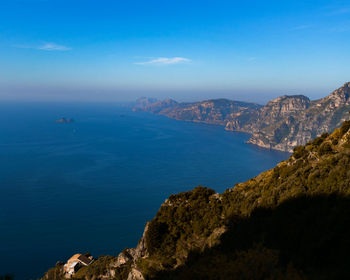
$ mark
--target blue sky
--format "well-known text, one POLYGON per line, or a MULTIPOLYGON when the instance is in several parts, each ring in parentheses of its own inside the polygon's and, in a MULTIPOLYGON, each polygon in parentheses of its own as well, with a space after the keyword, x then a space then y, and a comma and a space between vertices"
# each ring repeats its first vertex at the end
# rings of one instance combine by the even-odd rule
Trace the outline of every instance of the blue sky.
POLYGON ((87 101, 108 101, 131 100, 139 96, 171 97, 180 100, 193 100, 224 97, 263 103, 271 98, 284 94, 305 94, 312 98, 321 97, 350 80, 350 5, 349 1, 326 1, 322 0, 296 1, 217 1, 147 0, 142 1, 36 0, 0 0, 0 100, 87 101))

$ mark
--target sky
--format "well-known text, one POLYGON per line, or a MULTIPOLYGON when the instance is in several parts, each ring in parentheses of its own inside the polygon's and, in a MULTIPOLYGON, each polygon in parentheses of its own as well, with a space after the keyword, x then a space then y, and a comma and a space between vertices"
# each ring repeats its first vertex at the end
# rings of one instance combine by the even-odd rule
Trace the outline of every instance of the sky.
POLYGON ((263 103, 274 97, 286 94, 304 94, 313 99, 323 97, 350 80, 350 1, 305 0, 301 1, 221 0, 210 1, 202 0, 143 0, 112 1, 106 0, 0 0, 0 101, 88 101, 99 102, 132 100, 141 96, 150 96, 160 98, 173 98, 180 101, 190 101, 220 97, 263 103))

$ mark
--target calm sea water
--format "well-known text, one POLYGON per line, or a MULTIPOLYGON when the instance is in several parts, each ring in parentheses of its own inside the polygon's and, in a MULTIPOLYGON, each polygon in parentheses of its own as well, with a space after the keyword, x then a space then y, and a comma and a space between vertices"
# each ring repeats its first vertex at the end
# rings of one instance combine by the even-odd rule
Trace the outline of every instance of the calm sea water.
POLYGON ((95 257, 102 254, 117 254, 126 247, 134 247, 142 234, 145 223, 153 217, 161 204, 171 194, 192 189, 198 185, 204 185, 221 192, 239 182, 245 181, 288 157, 288 154, 261 149, 244 143, 249 136, 242 133, 226 132, 223 127, 177 121, 145 113, 136 113, 114 104, 24 104, 2 103, 0 107, 0 274, 13 273, 16 279, 33 279, 40 276, 58 260, 66 261, 73 253, 90 251, 95 257), (53 121, 63 116, 69 118, 74 118, 75 122, 70 124, 58 124, 53 121))

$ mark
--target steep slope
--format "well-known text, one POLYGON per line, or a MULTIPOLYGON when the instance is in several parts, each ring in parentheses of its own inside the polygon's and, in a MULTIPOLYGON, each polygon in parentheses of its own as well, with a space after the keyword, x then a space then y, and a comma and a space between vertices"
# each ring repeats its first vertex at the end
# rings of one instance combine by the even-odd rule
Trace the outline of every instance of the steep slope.
POLYGON ((225 129, 227 130, 251 132, 257 132, 263 129, 275 124, 280 120, 282 120, 291 116, 296 115, 300 112, 304 111, 308 108, 310 104, 310 100, 306 97, 302 95, 288 96, 284 95, 270 101, 263 107, 259 110, 250 118, 246 119, 239 116, 226 123, 225 129))
MULTIPOLYGON (((136 249, 127 249, 117 257, 108 257, 100 258, 89 267, 79 270, 75 278, 84 279, 258 279, 346 279, 350 277, 348 253, 350 246, 350 121, 346 121, 330 135, 325 134, 303 146, 298 146, 291 157, 277 165, 274 169, 267 171, 248 181, 237 185, 221 194, 217 194, 213 190, 198 186, 192 191, 170 196, 163 204, 152 221, 147 224, 144 234, 136 249)), ((47 273, 44 279, 60 279, 62 267, 58 265, 47 273)))

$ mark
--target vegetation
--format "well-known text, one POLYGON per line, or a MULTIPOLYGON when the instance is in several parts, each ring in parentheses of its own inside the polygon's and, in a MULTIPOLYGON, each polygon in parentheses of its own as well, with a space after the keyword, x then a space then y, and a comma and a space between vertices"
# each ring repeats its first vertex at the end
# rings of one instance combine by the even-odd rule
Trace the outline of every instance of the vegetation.
POLYGON ((314 197, 304 196, 288 200, 273 209, 259 208, 255 209, 248 218, 232 219, 228 224, 228 229, 221 237, 221 243, 214 247, 198 252, 191 253, 186 263, 174 270, 162 271, 152 279, 302 279, 348 279, 350 274, 348 269, 350 262, 347 257, 350 247, 349 243, 350 225, 350 199, 340 195, 325 196, 319 195, 314 197))
POLYGON ((63 270, 63 266, 60 262, 59 264, 56 264, 56 266, 48 270, 48 273, 47 271, 45 279, 52 280, 57 280, 64 279, 63 270))
POLYGON ((116 257, 108 256, 104 256, 102 255, 90 265, 86 267, 84 267, 78 270, 78 271, 74 276, 75 279, 83 279, 86 277, 87 279, 91 279, 94 275, 103 275, 107 273, 110 264, 115 258, 116 257))
POLYGON ((155 219, 150 222, 149 229, 146 233, 146 243, 150 253, 164 256, 173 254, 177 249, 175 245, 179 242, 185 244, 191 247, 192 243, 196 243, 201 244, 203 240, 199 237, 207 238, 221 223, 219 202, 213 197, 214 191, 210 189, 202 187, 197 187, 191 192, 186 192, 170 196, 167 202, 157 214, 155 219))

